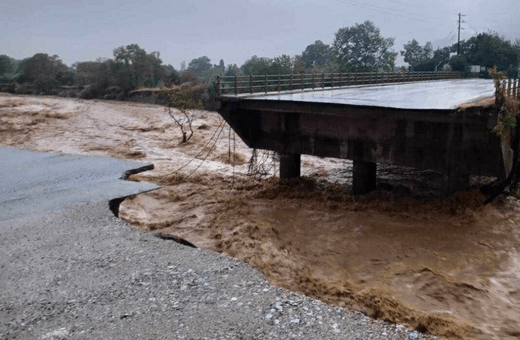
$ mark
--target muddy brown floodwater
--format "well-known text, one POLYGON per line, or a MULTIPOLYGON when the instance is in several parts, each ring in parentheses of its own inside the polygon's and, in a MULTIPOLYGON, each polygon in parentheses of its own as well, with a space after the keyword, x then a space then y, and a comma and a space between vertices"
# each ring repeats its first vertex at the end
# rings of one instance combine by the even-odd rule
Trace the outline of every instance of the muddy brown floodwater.
POLYGON ((519 208, 515 199, 483 208, 475 208, 475 202, 483 199, 476 193, 463 194, 444 206, 438 202, 422 203, 407 201, 397 202, 376 197, 361 199, 331 200, 321 195, 328 188, 318 184, 313 188, 287 188, 288 194, 271 180, 235 179, 234 188, 230 193, 231 182, 230 178, 220 178, 207 174, 184 180, 177 178, 162 189, 126 200, 121 206, 120 215, 139 228, 175 234, 201 247, 227 253, 258 268, 275 284, 303 293, 333 304, 360 310, 373 317, 404 324, 421 331, 452 338, 493 339, 515 339, 520 333, 520 310, 518 306, 520 295, 518 219, 515 212, 519 208))
POLYGON ((106 153, 115 157, 140 159, 157 165, 154 171, 132 176, 133 180, 154 181, 164 185, 158 190, 126 199, 120 207, 120 215, 135 227, 147 231, 172 233, 206 249, 223 252, 248 263, 264 273, 273 283, 336 305, 362 311, 375 318, 403 324, 421 331, 451 338, 486 339, 518 339, 520 335, 520 222, 517 216, 520 206, 516 199, 507 199, 482 208, 481 199, 477 191, 458 194, 446 202, 417 200, 435 191, 436 173, 380 166, 381 178, 378 191, 365 198, 353 198, 348 194, 352 164, 348 161, 304 156, 302 160, 303 181, 296 185, 283 185, 275 178, 258 179, 247 175, 247 164, 252 152, 234 136, 214 112, 200 112, 193 141, 179 145, 180 134, 161 107, 152 105, 26 96, 0 95, 0 145, 22 146, 39 151, 60 151, 68 153, 106 153), (238 164, 230 164, 228 154, 234 154, 238 164), (187 164, 181 171, 174 171, 187 164))

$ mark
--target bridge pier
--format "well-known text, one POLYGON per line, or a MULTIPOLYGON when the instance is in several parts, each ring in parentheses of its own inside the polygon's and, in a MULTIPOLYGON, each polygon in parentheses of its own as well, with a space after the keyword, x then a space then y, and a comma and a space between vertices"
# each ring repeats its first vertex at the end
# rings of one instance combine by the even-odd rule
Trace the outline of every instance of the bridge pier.
POLYGON ((354 196, 367 194, 368 193, 376 188, 376 163, 371 162, 353 161, 353 176, 352 193, 354 196))
POLYGON ((300 179, 301 154, 289 153, 279 153, 280 165, 280 179, 300 179))

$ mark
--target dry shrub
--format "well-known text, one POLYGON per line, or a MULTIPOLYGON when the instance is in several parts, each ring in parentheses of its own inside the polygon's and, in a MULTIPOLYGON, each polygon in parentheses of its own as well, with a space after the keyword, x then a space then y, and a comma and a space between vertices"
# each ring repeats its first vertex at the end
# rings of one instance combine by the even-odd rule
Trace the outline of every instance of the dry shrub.
POLYGON ((193 135, 193 122, 198 119, 200 115, 197 110, 203 109, 202 99, 207 90, 207 85, 202 83, 192 82, 176 86, 170 87, 160 92, 159 96, 168 100, 168 108, 165 110, 182 132, 182 139, 181 143, 186 143, 193 135), (172 108, 177 109, 180 113, 180 114, 173 112, 172 108))

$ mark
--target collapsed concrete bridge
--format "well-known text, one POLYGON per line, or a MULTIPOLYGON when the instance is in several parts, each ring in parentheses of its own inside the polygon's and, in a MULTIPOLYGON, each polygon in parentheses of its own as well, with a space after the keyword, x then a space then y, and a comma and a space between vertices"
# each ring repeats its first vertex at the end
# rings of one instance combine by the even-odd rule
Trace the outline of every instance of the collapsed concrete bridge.
MULTIPOLYGON (((500 139, 490 131, 496 125, 498 110, 494 104, 495 88, 492 80, 474 79, 458 79, 364 85, 334 86, 334 79, 326 87, 323 81, 322 88, 316 91, 315 83, 309 90, 302 86, 300 90, 287 89, 287 85, 275 80, 270 82, 266 76, 265 83, 256 86, 262 88, 262 93, 238 93, 236 88, 229 93, 221 93, 219 97, 219 113, 249 147, 276 151, 280 156, 280 178, 287 179, 300 177, 301 154, 353 160, 353 195, 364 194, 376 188, 376 163, 381 163, 436 170, 443 174, 442 197, 468 187, 470 175, 481 175, 503 177, 505 173, 501 151, 500 139), (281 91, 275 93, 268 91, 268 86, 276 87, 281 91)), ((251 79, 251 86, 245 86, 251 92, 255 85, 251 79)))

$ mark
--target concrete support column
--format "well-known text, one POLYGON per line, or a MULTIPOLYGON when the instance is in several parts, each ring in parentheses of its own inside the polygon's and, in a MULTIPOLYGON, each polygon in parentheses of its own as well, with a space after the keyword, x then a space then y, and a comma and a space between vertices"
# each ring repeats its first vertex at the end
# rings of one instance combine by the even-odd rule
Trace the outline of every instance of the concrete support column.
POLYGON ((301 156, 300 154, 286 153, 279 153, 280 165, 280 179, 291 179, 300 178, 300 174, 301 156))
POLYGON ((376 163, 369 162, 353 161, 353 176, 352 195, 363 195, 368 193, 376 188, 376 163))

